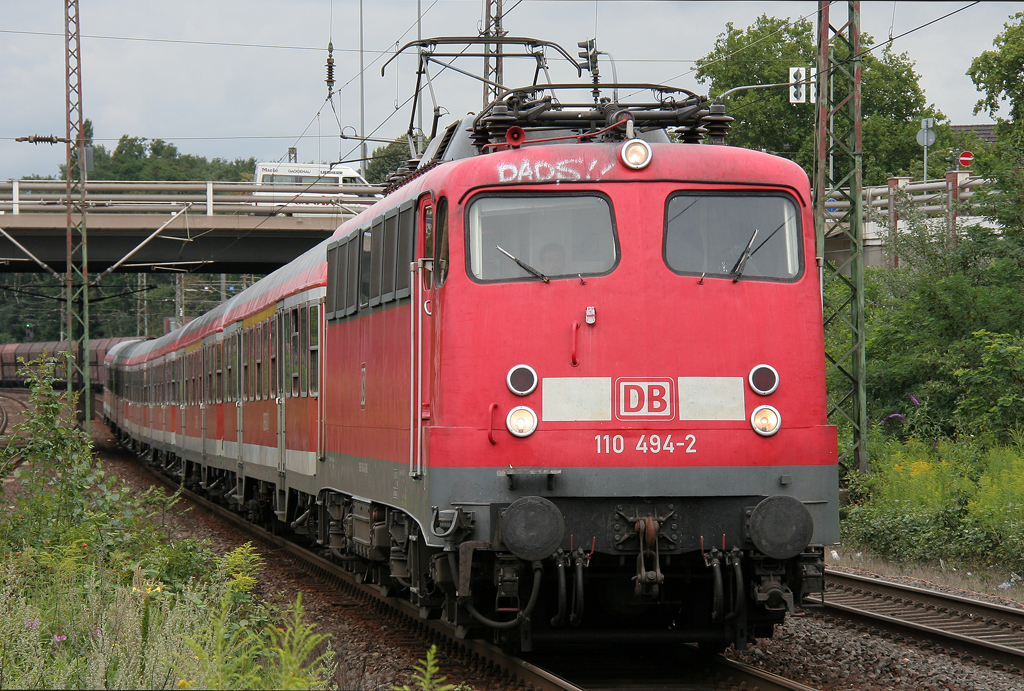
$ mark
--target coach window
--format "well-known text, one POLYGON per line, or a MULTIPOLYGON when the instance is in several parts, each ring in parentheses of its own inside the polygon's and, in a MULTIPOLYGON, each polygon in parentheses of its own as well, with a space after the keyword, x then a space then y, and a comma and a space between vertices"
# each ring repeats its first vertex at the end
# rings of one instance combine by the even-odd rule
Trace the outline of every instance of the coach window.
POLYGON ((290 311, 290 329, 289 362, 290 396, 297 397, 300 395, 299 376, 300 365, 299 334, 299 310, 293 307, 290 311))
POLYGON ((360 282, 359 277, 359 267, 361 255, 360 236, 357 235, 349 239, 348 245, 348 256, 346 270, 346 315, 350 315, 355 313, 357 309, 360 282))
POLYGON ((205 403, 213 403, 216 396, 215 391, 215 365, 214 348, 212 344, 204 347, 204 355, 206 376, 205 395, 205 403))
POLYGON ((205 348, 206 370, 207 374, 206 381, 206 403, 214 403, 216 398, 216 366, 215 346, 212 344, 205 348))
POLYGON ((215 343, 215 362, 216 384, 216 402, 221 404, 224 400, 224 370, 223 366, 224 356, 224 346, 222 340, 215 343))
POLYGON ((551 279, 573 279, 610 273, 618 262, 618 249, 612 205, 605 196, 594 193, 524 194, 486 194, 473 199, 466 210, 466 232, 469 249, 467 260, 470 277, 481 282, 536 281, 542 276, 551 279))
POLYGON ((262 384, 263 400, 270 398, 270 372, 272 368, 272 363, 270 357, 269 340, 270 342, 270 321, 269 319, 262 322, 262 337, 260 343, 262 354, 263 369, 262 376, 262 384))
POLYGON ((243 328, 241 334, 240 363, 241 385, 240 396, 243 401, 248 401, 249 391, 248 368, 248 352, 249 338, 248 329, 243 328))
POLYGON ((339 246, 328 247, 327 253, 328 273, 326 300, 325 310, 329 318, 333 318, 337 304, 336 295, 338 264, 339 246))
POLYGON ((398 216, 397 210, 393 210, 384 219, 384 234, 383 241, 381 302, 387 302, 395 299, 395 287, 397 252, 397 238, 398 216))
POLYGON ((256 400, 262 400, 265 396, 266 372, 264 366, 264 359, 265 347, 263 322, 259 322, 256 326, 255 352, 256 374, 256 400))
POLYGON ((319 371, 319 305, 315 303, 309 306, 308 330, 309 334, 309 394, 314 397, 318 395, 319 371))
POLYGON ((384 234, 384 223, 383 219, 377 219, 372 228, 371 249, 370 286, 370 297, 369 306, 373 307, 380 304, 382 291, 382 273, 384 234))
POLYGON ((225 402, 230 402, 234 400, 234 380, 233 382, 234 370, 232 357, 233 355, 233 335, 226 335, 224 341, 224 360, 223 364, 224 370, 224 386, 225 384, 224 399, 225 402))
POLYGON ((686 192, 672 195, 667 202, 663 251, 666 265, 677 274, 788 281, 795 280, 801 274, 799 213, 791 197, 780 194, 686 192))
POLYGON ((300 342, 298 348, 298 354, 300 373, 300 390, 302 396, 306 396, 308 389, 308 349, 309 345, 308 334, 308 318, 305 310, 305 306, 300 306, 298 313, 300 320, 299 328, 300 342))
POLYGON ((232 384, 233 390, 233 397, 236 402, 242 400, 242 379, 241 374, 242 370, 240 356, 241 352, 240 345, 240 331, 235 331, 232 335, 232 348, 231 365, 234 371, 232 384))
POLYGON ((434 283, 436 288, 443 286, 448 272, 449 247, 448 226, 448 199, 442 197, 437 203, 437 220, 435 232, 436 238, 434 260, 434 283))
POLYGON ((345 308, 348 303, 348 297, 345 295, 348 284, 348 249, 349 243, 342 243, 338 248, 338 270, 333 274, 335 278, 333 286, 335 311, 334 318, 339 319, 345 315, 345 308))
POLYGON ((370 298, 371 264, 372 231, 369 229, 362 231, 362 239, 360 248, 359 285, 359 306, 361 309, 369 306, 370 298))
POLYGON ((413 252, 415 208, 412 202, 408 202, 406 206, 400 209, 398 223, 396 290, 396 298, 409 297, 410 289, 410 264, 413 260, 413 252))
POLYGON ((253 401, 259 400, 259 391, 258 386, 259 378, 259 374, 256 361, 259 345, 259 337, 256 326, 254 325, 248 328, 249 343, 246 355, 249 361, 249 393, 248 400, 253 401))
POLYGON ((276 313, 270 316, 268 323, 269 335, 268 343, 269 361, 269 373, 270 379, 269 394, 271 398, 275 398, 278 394, 278 352, 277 348, 278 336, 278 317, 276 313))

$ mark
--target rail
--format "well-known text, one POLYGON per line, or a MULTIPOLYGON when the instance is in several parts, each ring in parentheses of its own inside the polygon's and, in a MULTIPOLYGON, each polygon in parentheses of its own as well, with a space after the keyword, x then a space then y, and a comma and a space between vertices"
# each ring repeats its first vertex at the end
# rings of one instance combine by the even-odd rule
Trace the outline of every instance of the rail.
MULTIPOLYGON (((186 182, 89 181, 85 185, 85 207, 87 212, 109 214, 172 213, 192 204, 192 211, 211 216, 216 215, 335 214, 352 214, 360 212, 377 201, 384 188, 375 186, 278 184, 210 181, 186 182)), ((61 180, 0 180, 0 214, 63 213, 66 205, 66 183, 61 180)))
POLYGON ((821 599, 809 598, 805 603, 823 606, 825 615, 833 618, 838 625, 859 626, 872 633, 887 631, 940 652, 948 648, 952 655, 1019 674, 1024 661, 1024 610, 960 596, 901 584, 871 576, 855 574, 826 569, 826 589, 821 599))

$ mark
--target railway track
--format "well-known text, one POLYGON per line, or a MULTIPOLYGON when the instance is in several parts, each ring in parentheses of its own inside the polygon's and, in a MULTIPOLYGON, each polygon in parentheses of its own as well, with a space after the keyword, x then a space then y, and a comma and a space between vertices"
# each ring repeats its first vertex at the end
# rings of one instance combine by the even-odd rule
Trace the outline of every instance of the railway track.
POLYGON ((875 577, 839 572, 829 569, 826 573, 826 588, 821 600, 809 598, 804 602, 824 606, 808 610, 837 624, 925 648, 970 662, 1019 674, 1024 666, 1024 610, 946 593, 891 582, 875 577))
MULTIPOLYGON (((248 522, 234 513, 187 490, 182 490, 190 501, 250 535, 257 541, 284 556, 300 570, 335 587, 335 593, 373 603, 383 618, 401 617, 405 624, 422 636, 427 647, 432 643, 507 687, 538 691, 593 691, 609 689, 658 689, 662 691, 703 691, 711 689, 739 689, 767 691, 816 691, 810 687, 721 656, 702 656, 694 647, 677 645, 669 651, 645 646, 642 658, 623 658, 621 645, 614 651, 588 646, 581 648, 563 648, 525 659, 510 655, 485 641, 456 638, 453 631, 437 620, 421 619, 419 609, 403 599, 388 596, 387 590, 375 585, 359 583, 355 576, 336 564, 309 551, 298 545, 248 522)), ((179 488, 175 482, 141 460, 138 464, 157 482, 174 492, 179 488)))
POLYGON ((7 429, 13 417, 19 413, 8 410, 5 400, 10 403, 14 403, 21 407, 21 412, 28 411, 28 405, 24 399, 27 399, 29 395, 26 389, 16 390, 17 391, 4 390, 0 390, 0 435, 7 434, 7 429))

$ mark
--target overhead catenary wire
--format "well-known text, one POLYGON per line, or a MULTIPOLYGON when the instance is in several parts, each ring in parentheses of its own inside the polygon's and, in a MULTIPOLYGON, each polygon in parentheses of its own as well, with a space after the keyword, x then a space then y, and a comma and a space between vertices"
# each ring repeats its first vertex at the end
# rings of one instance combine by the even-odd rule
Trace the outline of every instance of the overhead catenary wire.
MULTIPOLYGON (((82 34, 80 38, 142 42, 164 43, 175 44, 216 46, 221 47, 238 47, 286 50, 320 51, 323 47, 251 43, 195 40, 103 35, 92 35, 82 34)), ((0 33, 7 34, 48 36, 57 37, 63 37, 64 33, 0 29, 0 33)), ((336 48, 335 51, 357 53, 360 49, 354 48, 336 48)), ((364 52, 373 52, 386 53, 387 51, 371 51, 364 52)))

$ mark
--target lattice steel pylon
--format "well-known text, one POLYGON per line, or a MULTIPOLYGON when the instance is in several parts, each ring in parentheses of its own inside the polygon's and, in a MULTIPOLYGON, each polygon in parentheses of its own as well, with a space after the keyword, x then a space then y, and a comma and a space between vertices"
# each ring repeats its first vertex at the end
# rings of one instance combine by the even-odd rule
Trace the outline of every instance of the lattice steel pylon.
MULTIPOLYGON (((487 105, 500 96, 503 79, 503 68, 502 45, 496 43, 492 53, 490 44, 484 44, 484 63, 483 106, 487 105)), ((485 0, 485 19, 482 33, 483 37, 495 37, 500 38, 506 36, 508 32, 503 30, 503 0, 485 0)))
POLYGON ((822 300, 826 339, 829 419, 840 425, 840 461, 850 459, 862 473, 869 469, 866 443, 867 429, 863 229, 862 186, 862 142, 860 0, 849 0, 846 22, 837 28, 829 20, 829 1, 821 0, 818 14, 817 119, 814 188, 814 207, 817 255, 822 275, 822 300), (825 260, 825 236, 845 238, 849 244, 849 258, 840 263, 825 260), (831 201, 847 201, 848 205, 829 206, 831 201), (846 437, 847 428, 851 433, 848 441, 846 437))
POLYGON ((66 153, 67 261, 64 291, 68 361, 66 371, 69 389, 80 391, 79 410, 84 414, 83 427, 88 433, 91 429, 91 383, 89 375, 89 299, 87 238, 85 204, 86 168, 85 143, 82 109, 81 76, 81 61, 78 0, 66 0, 65 6, 66 110, 66 153))

